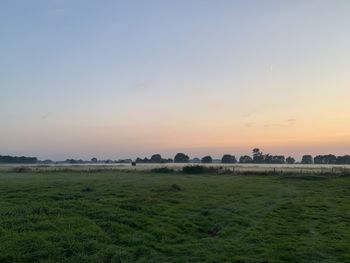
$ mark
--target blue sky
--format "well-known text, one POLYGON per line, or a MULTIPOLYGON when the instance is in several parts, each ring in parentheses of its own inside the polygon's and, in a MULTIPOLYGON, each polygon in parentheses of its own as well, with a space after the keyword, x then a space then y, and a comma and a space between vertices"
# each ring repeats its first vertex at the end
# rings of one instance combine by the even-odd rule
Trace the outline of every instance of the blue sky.
POLYGON ((101 1, 70 1, 58 0, 46 1, 2 0, 0 4, 0 83, 1 100, 0 109, 1 154, 22 154, 57 159, 72 157, 90 158, 94 156, 101 158, 114 158, 144 156, 156 152, 171 156, 178 151, 185 151, 192 155, 200 156, 209 153, 219 156, 227 152, 238 154, 248 153, 252 147, 258 146, 271 152, 298 155, 302 152, 319 153, 346 153, 350 146, 349 74, 350 66, 350 1, 101 1))

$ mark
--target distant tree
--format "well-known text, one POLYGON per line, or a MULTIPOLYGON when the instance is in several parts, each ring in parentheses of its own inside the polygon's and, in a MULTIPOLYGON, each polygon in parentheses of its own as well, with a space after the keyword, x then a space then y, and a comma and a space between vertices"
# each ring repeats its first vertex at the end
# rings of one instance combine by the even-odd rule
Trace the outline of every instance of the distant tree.
POLYGON ((338 156, 336 160, 336 163, 339 164, 350 164, 350 157, 349 155, 346 155, 342 156, 338 156))
POLYGON ((14 156, 10 156, 6 155, 8 156, 0 156, 0 163, 7 163, 12 164, 10 163, 23 164, 33 164, 38 162, 38 159, 35 157, 26 157, 22 156, 20 157, 14 156))
POLYGON ((202 161, 198 158, 194 158, 190 161, 193 163, 199 163, 202 161))
POLYGON ((188 163, 189 161, 189 156, 188 156, 183 153, 177 153, 174 158, 174 162, 177 163, 188 163))
POLYGON ((314 158, 314 163, 317 164, 336 164, 337 162, 337 157, 335 155, 329 154, 327 155, 319 155, 314 158))
POLYGON ((201 161, 203 163, 212 163, 212 161, 213 161, 211 156, 206 156, 202 158, 201 161))
POLYGON ((314 163, 317 164, 322 164, 324 160, 323 161, 323 156, 322 155, 318 155, 314 157, 314 163))
POLYGON ((335 155, 331 154, 330 154, 325 158, 327 159, 327 163, 330 164, 336 164, 337 160, 337 157, 335 155))
POLYGON ((136 158, 135 162, 138 163, 143 163, 143 159, 142 159, 138 157, 139 158, 136 158))
POLYGON ((253 151, 253 162, 256 163, 262 163, 264 162, 264 158, 263 154, 260 150, 259 148, 254 148, 253 151))
POLYGON ((301 163, 304 164, 312 164, 313 162, 312 156, 310 155, 304 155, 302 158, 301 163))
POLYGON ((266 154, 262 156, 262 161, 258 162, 260 163, 275 164, 281 164, 285 163, 285 157, 282 155, 274 155, 266 154))
POLYGON ((97 163, 98 161, 98 159, 94 157, 94 158, 91 159, 91 163, 97 163))
POLYGON ((274 163, 274 156, 273 156, 269 154, 264 154, 266 155, 263 155, 262 159, 263 159, 261 163, 274 163))
POLYGON ((275 164, 284 164, 285 162, 285 156, 281 155, 275 155, 277 156, 273 156, 272 159, 272 163, 275 164))
POLYGON ((241 156, 239 160, 239 163, 253 163, 253 160, 250 156, 246 155, 245 156, 241 156))
POLYGON ((327 163, 328 164, 336 164, 337 162, 337 158, 336 156, 332 154, 329 154, 325 156, 327 163))
POLYGON ((295 159, 294 158, 289 156, 289 157, 286 158, 286 162, 289 164, 294 164, 295 163, 295 159))
POLYGON ((318 155, 314 157, 314 163, 317 164, 322 164, 323 162, 323 156, 322 155, 318 155))
POLYGON ((80 164, 84 163, 84 161, 80 159, 79 160, 71 159, 66 159, 66 161, 64 162, 71 164, 80 164))
POLYGON ((228 154, 227 154, 223 155, 223 156, 221 160, 221 163, 232 163, 230 164, 234 163, 237 163, 236 157, 232 155, 228 154))
POLYGON ((163 160, 160 154, 155 154, 151 156, 150 162, 153 163, 162 163, 163 161, 163 160))

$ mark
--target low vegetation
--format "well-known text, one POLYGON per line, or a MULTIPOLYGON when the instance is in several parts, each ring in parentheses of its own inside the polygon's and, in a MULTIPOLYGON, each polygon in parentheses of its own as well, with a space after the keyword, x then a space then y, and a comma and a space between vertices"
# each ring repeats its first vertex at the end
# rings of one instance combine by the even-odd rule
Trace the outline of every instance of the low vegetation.
POLYGON ((170 173, 174 172, 174 170, 170 168, 166 167, 161 167, 157 168, 153 168, 151 171, 151 172, 156 173, 170 173))
POLYGON ((216 173, 221 169, 218 167, 210 167, 198 165, 189 166, 185 166, 182 168, 182 172, 185 174, 197 174, 212 173, 216 173))

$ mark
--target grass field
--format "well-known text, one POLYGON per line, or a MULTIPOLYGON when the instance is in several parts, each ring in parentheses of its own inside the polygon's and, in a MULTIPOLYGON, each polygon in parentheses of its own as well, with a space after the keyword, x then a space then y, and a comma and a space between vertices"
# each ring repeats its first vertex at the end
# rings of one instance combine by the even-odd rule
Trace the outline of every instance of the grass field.
POLYGON ((350 177, 319 175, 203 175, 166 174, 146 172, 109 171, 105 172, 64 172, 16 173, 0 172, 0 262, 176 262, 350 262, 350 177))

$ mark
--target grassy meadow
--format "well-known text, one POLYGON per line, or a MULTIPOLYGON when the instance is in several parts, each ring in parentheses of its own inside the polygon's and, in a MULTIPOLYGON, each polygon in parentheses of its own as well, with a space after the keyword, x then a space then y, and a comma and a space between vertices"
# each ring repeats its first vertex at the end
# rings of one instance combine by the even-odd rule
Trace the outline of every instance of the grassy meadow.
POLYGON ((350 262, 350 177, 323 175, 225 175, 209 174, 187 175, 180 173, 160 173, 123 171, 63 172, 0 172, 0 262, 73 262, 243 262, 350 262))

